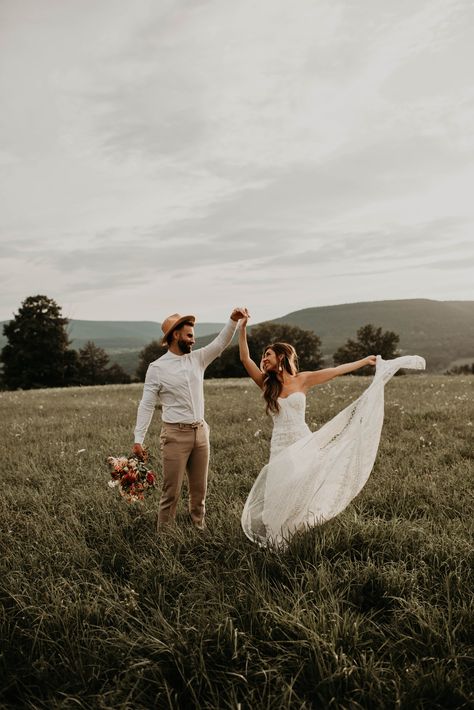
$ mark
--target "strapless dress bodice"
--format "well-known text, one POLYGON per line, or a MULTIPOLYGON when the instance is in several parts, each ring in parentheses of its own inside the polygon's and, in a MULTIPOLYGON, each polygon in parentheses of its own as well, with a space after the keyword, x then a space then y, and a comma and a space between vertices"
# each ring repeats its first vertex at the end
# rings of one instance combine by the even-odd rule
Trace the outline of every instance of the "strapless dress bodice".
POLYGON ((282 449, 290 445, 304 436, 311 432, 305 421, 306 397, 303 392, 294 392, 286 397, 278 399, 280 409, 278 413, 272 413, 273 423, 273 429, 271 443, 270 458, 273 458, 282 449))

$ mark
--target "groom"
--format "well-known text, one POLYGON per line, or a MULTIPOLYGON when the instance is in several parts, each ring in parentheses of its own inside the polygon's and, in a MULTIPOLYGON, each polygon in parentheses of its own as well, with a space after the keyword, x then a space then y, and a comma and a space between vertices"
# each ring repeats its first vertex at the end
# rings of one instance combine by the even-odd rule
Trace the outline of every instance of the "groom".
POLYGON ((162 324, 163 337, 162 344, 169 350, 162 356, 149 364, 146 376, 143 393, 138 409, 133 452, 142 458, 144 452, 142 445, 158 399, 162 406, 162 426, 160 440, 163 469, 163 483, 158 516, 158 529, 174 520, 185 472, 188 478, 190 516, 195 527, 204 530, 205 503, 209 457, 209 428, 204 419, 204 401, 203 382, 205 369, 231 342, 239 319, 248 317, 247 308, 234 308, 226 325, 211 343, 193 352, 195 316, 191 315, 182 316, 176 313, 168 317, 162 324))

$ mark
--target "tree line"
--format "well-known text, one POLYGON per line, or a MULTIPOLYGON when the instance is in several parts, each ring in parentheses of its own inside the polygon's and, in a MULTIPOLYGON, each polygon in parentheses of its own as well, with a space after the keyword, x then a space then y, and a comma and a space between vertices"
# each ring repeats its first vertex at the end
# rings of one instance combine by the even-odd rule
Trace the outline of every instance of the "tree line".
POLYGON ((3 347, 0 357, 3 368, 1 375, 2 387, 10 390, 120 383, 131 383, 131 377, 116 363, 110 364, 107 353, 90 340, 79 351, 73 350, 66 330, 68 319, 63 317, 60 306, 53 300, 42 294, 26 298, 15 317, 3 327, 3 332, 7 339, 7 344, 3 347))
MULTIPOLYGON (((249 349, 252 359, 259 365, 265 347, 273 342, 288 342, 294 346, 298 354, 299 370, 315 370, 327 366, 321 352, 321 339, 313 331, 286 324, 276 324, 268 322, 251 327, 248 338, 249 349)), ((398 355, 397 347, 399 342, 399 336, 391 331, 383 331, 382 328, 368 324, 358 329, 355 340, 350 339, 333 354, 334 366, 364 358, 369 354, 379 354, 385 359, 390 359, 398 355)), ((248 377, 242 365, 239 356, 239 346, 237 344, 227 348, 206 370, 206 378, 248 377)), ((139 363, 136 374, 140 381, 144 381, 148 364, 165 353, 166 349, 156 340, 148 344, 139 354, 139 363)), ((373 374, 373 368, 366 367, 351 374, 355 376, 373 374)))
MULTIPOLYGON (((108 353, 90 340, 77 351, 72 348, 66 329, 69 319, 62 317, 60 305, 43 294, 26 298, 13 319, 3 327, 7 342, 2 350, 0 357, 3 367, 1 382, 4 389, 21 389, 126 383, 133 381, 144 381, 148 364, 167 352, 159 340, 153 340, 140 351, 135 378, 131 378, 117 363, 110 363, 108 353)), ((299 356, 299 369, 304 370, 315 370, 326 366, 321 351, 321 340, 313 331, 285 324, 263 323, 250 328, 248 342, 252 358, 259 364, 264 348, 270 343, 280 341, 289 342, 294 346, 299 356)), ((350 339, 333 354, 333 362, 337 365, 363 358, 368 354, 379 354, 385 359, 396 357, 399 337, 396 333, 368 324, 358 329, 355 339, 350 339)), ((206 370, 206 378, 247 377, 246 373, 240 362, 238 344, 226 349, 206 370)), ((363 368, 352 375, 372 374, 372 368, 363 368)))

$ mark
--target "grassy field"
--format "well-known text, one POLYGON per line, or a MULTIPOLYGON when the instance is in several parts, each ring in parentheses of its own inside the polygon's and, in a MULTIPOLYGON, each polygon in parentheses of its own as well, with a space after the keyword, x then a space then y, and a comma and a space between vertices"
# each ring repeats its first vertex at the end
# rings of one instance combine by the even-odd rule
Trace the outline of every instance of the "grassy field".
MULTIPOLYGON (((212 456, 208 500, 208 530, 202 534, 189 527, 183 499, 175 529, 157 536, 155 524, 159 493, 140 506, 128 506, 108 485, 107 455, 129 452, 141 385, 1 393, 2 485, 0 524, 0 707, 41 709, 242 708, 466 708, 474 706, 473 487, 473 378, 419 375, 394 378, 386 387, 386 415, 378 457, 371 478, 360 495, 337 519, 296 537, 283 554, 257 548, 240 531, 240 514, 251 483, 268 457, 270 428, 258 390, 246 380, 206 382, 207 418, 211 427, 212 456)), ((357 396, 369 384, 366 378, 343 378, 313 390, 308 399, 308 423, 315 429, 357 396)), ((160 420, 157 412, 146 441, 156 451, 160 420)))

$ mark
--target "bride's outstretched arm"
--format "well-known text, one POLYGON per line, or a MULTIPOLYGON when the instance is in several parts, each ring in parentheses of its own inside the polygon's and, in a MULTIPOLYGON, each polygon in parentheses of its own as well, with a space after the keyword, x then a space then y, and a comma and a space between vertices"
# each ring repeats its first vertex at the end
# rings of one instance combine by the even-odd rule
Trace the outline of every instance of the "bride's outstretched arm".
POLYGON ((251 359, 247 339, 246 329, 248 318, 242 318, 239 322, 239 355, 242 363, 248 374, 260 388, 263 386, 263 380, 264 378, 263 374, 254 361, 251 359))
POLYGON ((332 368, 326 368, 312 372, 302 372, 301 374, 305 387, 309 387, 326 382, 334 378, 354 371, 366 366, 375 366, 376 362, 376 355, 370 355, 365 358, 352 362, 343 364, 332 368))

